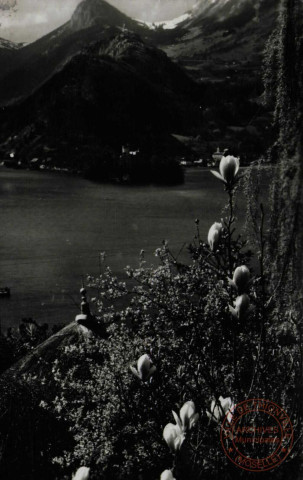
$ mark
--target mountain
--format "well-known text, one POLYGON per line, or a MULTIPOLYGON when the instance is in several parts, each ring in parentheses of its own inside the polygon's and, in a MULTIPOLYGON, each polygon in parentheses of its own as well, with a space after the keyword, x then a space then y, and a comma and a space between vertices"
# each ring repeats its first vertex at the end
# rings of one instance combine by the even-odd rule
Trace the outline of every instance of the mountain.
POLYGON ((244 12, 253 9, 252 16, 253 14, 253 18, 259 15, 260 9, 264 7, 266 2, 263 0, 199 0, 195 5, 192 11, 194 17, 199 18, 216 18, 218 21, 223 22, 234 17, 242 17, 244 12))
POLYGON ((200 0, 195 6, 184 21, 178 24, 174 31, 167 33, 161 46, 172 59, 177 60, 199 81, 209 79, 216 81, 228 76, 245 75, 255 74, 254 69, 259 68, 262 60, 262 54, 266 41, 273 29, 277 18, 278 2, 271 0, 200 0))
POLYGON ((71 30, 79 30, 89 28, 98 25, 104 25, 127 28, 127 29, 134 30, 138 29, 139 25, 136 21, 130 18, 108 3, 102 0, 83 0, 77 7, 69 22, 65 27, 66 31, 71 30))
POLYGON ((80 3, 69 21, 61 27, 42 38, 16 52, 12 61, 2 63, 0 57, 0 105, 10 104, 27 97, 59 70, 75 55, 90 43, 107 37, 108 29, 114 28, 118 31, 128 30, 139 34, 144 40, 152 42, 156 47, 163 49, 172 60, 181 63, 197 81, 219 81, 242 76, 246 77, 260 75, 255 70, 260 68, 262 53, 266 40, 274 26, 277 15, 277 0, 200 0, 190 12, 173 21, 149 27, 130 18, 103 0, 85 0, 80 3))
POLYGON ((206 150, 210 155, 210 150, 219 147, 223 149, 228 147, 229 151, 247 160, 263 155, 272 142, 272 121, 271 114, 262 103, 263 93, 262 69, 263 53, 266 43, 275 27, 278 15, 279 2, 275 0, 199 0, 191 11, 187 12, 182 22, 176 21, 154 27, 154 41, 157 46, 165 51, 170 58, 186 69, 188 74, 201 86, 201 124, 198 141, 194 138, 190 138, 190 143, 198 143, 199 150, 206 150), (170 30, 170 25, 177 25, 170 30))
POLYGON ((13 62, 2 64, 0 58, 0 105, 11 104, 21 100, 32 93, 59 70, 75 55, 92 42, 106 38, 110 29, 115 28, 117 32, 127 30, 135 32, 143 36, 148 31, 146 27, 131 19, 103 0, 85 0, 80 3, 69 21, 54 31, 33 43, 26 46, 17 52, 13 62))
MULTIPOLYGON (((135 148, 144 146, 149 155, 166 149, 173 157, 178 149, 170 134, 193 136, 209 159, 216 146, 228 147, 237 155, 243 152, 251 158, 261 154, 268 144, 264 141, 270 127, 270 116, 259 103, 263 89, 261 77, 262 52, 265 42, 273 28, 277 14, 275 0, 258 1, 246 0, 200 0, 193 10, 175 21, 149 28, 145 25, 130 18, 103 0, 85 0, 78 5, 69 22, 39 40, 16 51, 14 58, 0 73, 0 107, 12 106, 0 111, 2 151, 5 156, 12 150, 17 152, 20 159, 27 162, 34 158, 50 161, 65 168, 82 170, 84 165, 100 157, 104 148, 114 149, 116 160, 122 144, 130 143, 135 148), (185 68, 192 79, 188 77, 180 66, 185 68)), ((105 162, 113 164, 112 153, 107 153, 105 162)))
POLYGON ((174 145, 178 143, 169 136, 180 129, 185 131, 197 121, 197 108, 195 104, 196 86, 180 67, 173 63, 165 53, 146 43, 135 33, 109 28, 102 40, 93 43, 72 58, 57 72, 25 100, 0 112, 0 119, 2 126, 2 151, 7 158, 9 151, 14 150, 18 158, 27 163, 35 157, 44 162, 51 158, 53 165, 81 171, 97 158, 102 157, 105 148, 115 152, 115 159, 121 151, 121 146, 129 143, 149 156, 158 151, 167 147, 173 153, 174 145))

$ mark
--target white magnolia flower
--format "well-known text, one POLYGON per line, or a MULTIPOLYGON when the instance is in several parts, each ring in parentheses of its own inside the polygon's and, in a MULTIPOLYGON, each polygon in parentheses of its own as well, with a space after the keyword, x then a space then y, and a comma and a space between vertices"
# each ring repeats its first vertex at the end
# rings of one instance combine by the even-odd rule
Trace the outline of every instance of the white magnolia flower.
POLYGON ((160 480, 175 480, 175 479, 171 470, 166 470, 164 471, 163 471, 161 475, 160 480))
POLYGON ((220 162, 219 169, 220 173, 216 171, 211 170, 212 173, 218 178, 226 184, 231 185, 234 181, 239 170, 240 164, 239 158, 233 157, 235 156, 223 156, 220 162))
MULTIPOLYGON (((181 429, 185 432, 195 426, 199 418, 199 414, 195 412, 195 406, 194 402, 190 401, 189 401, 184 404, 180 410, 181 429)), ((177 413, 173 412, 174 417, 178 425, 178 423, 179 419, 177 413)))
POLYGON ((220 396, 218 401, 214 400, 211 403, 211 405, 210 412, 206 411, 208 418, 209 418, 219 423, 223 418, 223 417, 227 415, 227 419, 229 423, 231 422, 235 406, 230 397, 225 398, 225 399, 221 396, 220 396))
POLYGON ((171 451, 175 452, 179 451, 185 438, 184 434, 179 426, 180 425, 175 425, 171 423, 170 423, 165 426, 165 427, 163 431, 163 437, 171 451))
POLYGON ((223 226, 222 223, 216 222, 211 226, 211 227, 208 233, 208 243, 212 251, 216 248, 220 240, 221 235, 223 226))
POLYGON ((247 266, 243 265, 236 268, 233 275, 233 279, 228 281, 230 284, 236 288, 240 293, 244 291, 246 288, 249 282, 250 278, 250 272, 247 266))
POLYGON ((180 418, 175 411, 172 412, 177 425, 170 423, 164 427, 163 436, 170 449, 175 452, 181 448, 182 444, 185 439, 186 432, 195 426, 199 418, 199 414, 195 412, 195 405, 193 401, 189 401, 184 404, 180 410, 180 418))
POLYGON ((89 476, 90 468, 86 467, 80 467, 77 471, 75 475, 73 476, 73 480, 88 480, 89 478, 89 476))
POLYGON ((135 375, 144 382, 148 381, 155 372, 156 368, 153 364, 150 358, 147 354, 143 354, 139 359, 137 363, 137 369, 131 366, 130 368, 134 375, 135 375))
POLYGON ((249 310, 250 306, 250 300, 247 294, 242 294, 236 298, 236 300, 234 303, 234 307, 230 306, 229 307, 230 311, 234 317, 241 320, 242 319, 246 316, 249 310))

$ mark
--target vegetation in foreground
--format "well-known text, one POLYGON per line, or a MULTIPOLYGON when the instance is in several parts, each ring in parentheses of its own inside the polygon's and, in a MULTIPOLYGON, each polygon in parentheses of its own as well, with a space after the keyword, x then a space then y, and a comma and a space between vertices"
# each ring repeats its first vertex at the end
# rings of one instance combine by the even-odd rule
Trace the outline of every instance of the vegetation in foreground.
POLYGON ((247 478, 247 472, 234 467, 222 452, 218 429, 224 414, 233 414, 232 405, 250 396, 273 400, 286 410, 294 424, 295 440, 287 459, 274 471, 262 475, 279 479, 298 478, 302 475, 302 322, 302 211, 302 130, 301 126, 302 44, 301 3, 295 0, 282 0, 281 28, 276 32, 276 42, 268 57, 272 75, 266 79, 274 93, 279 165, 273 173, 268 209, 259 198, 261 169, 255 179, 249 173, 245 181, 248 203, 248 222, 246 235, 236 229, 236 193, 242 182, 238 170, 238 160, 232 156, 223 158, 220 171, 214 173, 225 187, 228 202, 222 220, 220 213, 210 228, 207 240, 200 237, 198 219, 196 241, 190 248, 191 264, 181 265, 165 243, 157 251, 158 267, 147 268, 142 251, 140 269, 127 269, 130 279, 128 284, 119 282, 107 268, 98 278, 90 278, 91 287, 96 289, 96 303, 107 331, 100 335, 91 335, 63 348, 56 361, 44 366, 44 375, 28 372, 22 385, 3 377, 1 430, 12 434, 1 436, 2 468, 6 478, 69 478, 77 470, 76 479, 152 479, 221 479, 247 478), (115 304, 123 298, 127 305, 119 310, 115 304), (30 443, 24 434, 30 423, 30 443), (33 440, 38 438, 43 440, 38 446, 33 440), (18 413, 17 405, 24 407, 18 413))

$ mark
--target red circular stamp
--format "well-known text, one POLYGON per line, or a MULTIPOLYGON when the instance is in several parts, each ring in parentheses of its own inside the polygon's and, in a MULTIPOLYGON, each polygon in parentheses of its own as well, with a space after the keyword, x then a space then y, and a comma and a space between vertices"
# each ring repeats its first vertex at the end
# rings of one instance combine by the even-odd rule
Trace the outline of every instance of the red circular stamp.
POLYGON ((286 412, 278 405, 272 401, 261 399, 248 399, 232 407, 232 411, 228 412, 223 421, 220 434, 222 447, 227 457, 238 467, 251 472, 261 472, 270 470, 277 467, 284 461, 291 451, 294 437, 292 424, 290 419, 286 412))

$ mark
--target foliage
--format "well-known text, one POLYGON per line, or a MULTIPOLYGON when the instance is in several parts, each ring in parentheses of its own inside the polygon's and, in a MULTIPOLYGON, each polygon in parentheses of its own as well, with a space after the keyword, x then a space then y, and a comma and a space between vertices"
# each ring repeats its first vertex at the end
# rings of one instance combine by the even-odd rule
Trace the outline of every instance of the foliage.
POLYGON ((277 138, 278 148, 288 155, 293 156, 296 152, 297 148, 298 136, 300 130, 302 111, 302 96, 301 92, 302 84, 302 50, 303 46, 302 35, 302 30, 303 26, 302 19, 303 9, 301 0, 281 0, 280 5, 280 15, 278 24, 267 43, 264 59, 264 79, 266 99, 273 106, 274 112, 274 117, 278 134, 277 138))
POLYGON ((12 372, 1 376, 0 383, 1 400, 0 405, 0 470, 1 478, 8 480, 42 478, 46 480, 52 480, 59 478, 60 472, 58 466, 51 462, 52 458, 60 453, 65 445, 73 445, 73 439, 68 432, 64 421, 57 421, 50 413, 39 407, 39 398, 37 389, 34 382, 29 383, 12 378, 12 372))
POLYGON ((277 27, 268 43, 265 58, 265 83, 267 99, 273 105, 276 134, 276 143, 274 147, 277 164, 271 185, 271 240, 269 244, 270 261, 273 265, 272 274, 272 282, 276 284, 276 291, 277 300, 289 304, 298 311, 302 311, 302 297, 297 293, 301 291, 302 279, 302 201, 303 167, 302 160, 302 143, 303 139, 302 118, 303 105, 302 90, 303 75, 302 60, 303 43, 302 39, 303 17, 303 6, 301 0, 281 0, 279 22, 277 27))
MULTIPOLYGON (((57 362, 53 369, 53 379, 58 395, 44 406, 58 417, 66 419, 75 441, 75 448, 66 450, 56 461, 66 471, 74 471, 81 465, 90 465, 92 478, 153 479, 173 463, 162 436, 163 427, 171 420, 170 410, 178 411, 186 401, 193 400, 201 419, 188 435, 174 463, 174 476, 179 480, 186 478, 243 478, 244 473, 233 468, 222 452, 218 432, 218 424, 209 420, 208 413, 213 399, 232 397, 234 404, 246 398, 272 398, 290 413, 300 435, 300 387, 302 356, 299 319, 295 311, 278 310, 270 280, 270 265, 266 263, 266 237, 263 208, 260 215, 261 228, 257 228, 258 242, 254 243, 259 264, 254 260, 248 244, 235 230, 236 195, 240 179, 235 169, 233 175, 222 167, 221 175, 228 197, 228 202, 218 235, 207 245, 200 236, 198 219, 195 242, 189 247, 190 258, 187 264, 180 264, 165 242, 155 253, 159 261, 158 266, 147 267, 142 251, 140 269, 127 268, 128 283, 119 281, 107 267, 99 277, 90 279, 90 284, 97 292, 95 303, 107 330, 108 339, 89 337, 83 344, 66 348, 63 361, 57 362), (149 381, 143 382, 130 369, 143 354, 148 354, 157 369, 149 381), (235 269, 243 264, 249 266, 251 281, 240 282, 235 269), (242 302, 244 295, 249 304, 242 302)), ((277 479, 298 469, 298 450, 294 447, 290 461, 276 472, 277 479)))
POLYGON ((31 318, 24 318, 17 328, 8 328, 6 333, 0 335, 0 374, 6 370, 12 365, 27 354, 34 350, 35 347, 40 344, 49 337, 61 328, 60 325, 54 325, 50 330, 48 324, 41 325, 31 318))
MULTIPOLYGON (((236 229, 237 191, 242 183, 237 160, 232 157, 224 159, 216 175, 223 183, 228 199, 222 220, 218 217, 209 232, 207 242, 201 237, 197 218, 195 240, 188 248, 189 258, 187 263, 181 264, 166 242, 156 251, 157 265, 147 266, 142 251, 140 269, 127 268, 128 282, 122 282, 106 266, 98 278, 89 278, 90 286, 96 293, 94 301, 107 334, 103 336, 89 335, 77 344, 66 347, 54 365, 39 406, 61 423, 64 418, 74 442, 65 441, 59 451, 51 450, 57 470, 68 477, 82 465, 91 466, 91 478, 134 480, 162 478, 191 479, 223 479, 246 478, 248 473, 233 467, 224 455, 219 441, 220 405, 225 414, 229 406, 248 398, 272 399, 288 412, 295 427, 295 443, 287 461, 273 472, 274 478, 281 479, 300 476, 302 472, 302 456, 299 451, 302 435, 302 368, 303 362, 301 306, 302 301, 299 263, 301 259, 300 208, 302 177, 301 87, 302 83, 294 85, 295 78, 302 82, 300 65, 302 44, 299 34, 301 30, 300 2, 296 0, 283 0, 280 27, 271 39, 273 50, 267 53, 267 93, 271 87, 277 134, 277 166, 268 171, 261 163, 250 168, 246 176, 247 218, 246 237, 236 229), (186 405, 199 415, 174 447, 174 426, 167 428, 172 419, 171 409, 178 413, 174 417, 181 430, 185 425, 181 413, 186 405), (261 184, 267 174, 272 176, 270 208, 266 210, 261 184), (165 426, 165 441, 161 435, 165 426), (143 368, 149 371, 143 376, 143 368)), ((27 381, 34 387, 41 379, 31 377, 27 381)))

